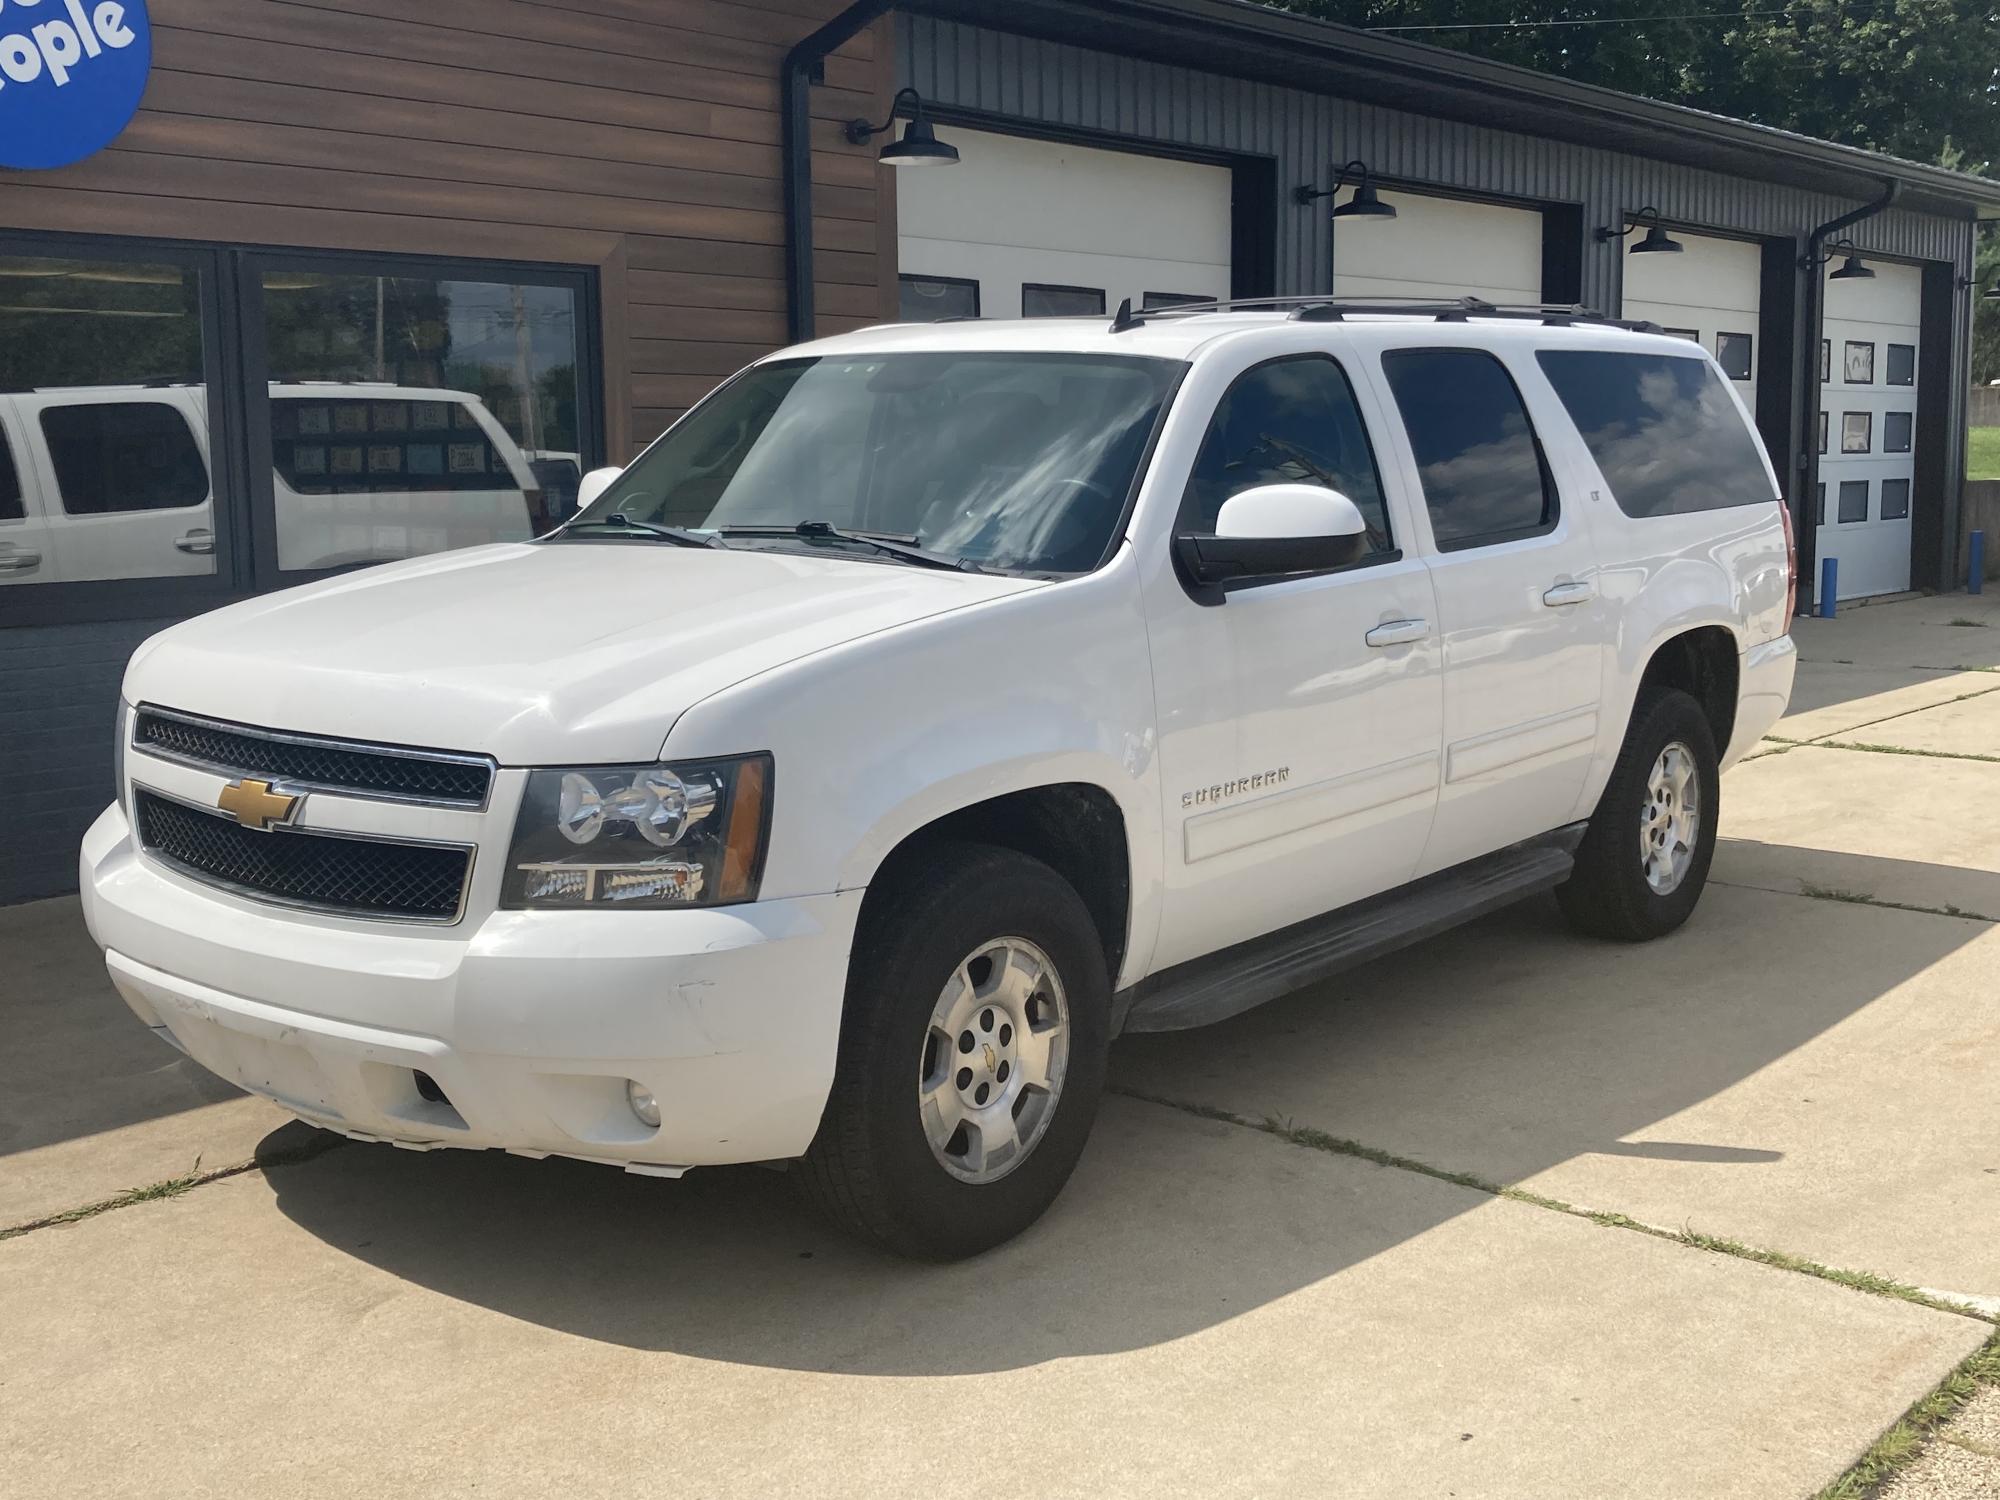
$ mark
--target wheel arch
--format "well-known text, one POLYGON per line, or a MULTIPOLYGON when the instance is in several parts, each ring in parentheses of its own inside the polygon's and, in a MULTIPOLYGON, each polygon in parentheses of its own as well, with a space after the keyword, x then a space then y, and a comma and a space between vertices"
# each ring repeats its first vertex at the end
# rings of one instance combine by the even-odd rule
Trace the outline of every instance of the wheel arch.
POLYGON ((1674 688, 1688 693, 1702 708, 1713 732, 1718 759, 1727 755, 1735 728, 1739 700, 1741 659, 1737 637, 1730 627, 1719 624, 1702 624, 1680 629, 1656 643, 1641 674, 1627 720, 1628 726, 1651 691, 1674 688))
POLYGON ((865 924, 875 901, 889 899, 898 873, 940 842, 971 842, 1006 848, 1048 864, 1074 888, 1089 912, 1105 952, 1107 981, 1115 987, 1131 950, 1133 900, 1133 857, 1126 811, 1108 788, 1089 780, 1068 780, 1023 787, 960 806, 911 829, 889 848, 871 874, 860 918, 865 924))

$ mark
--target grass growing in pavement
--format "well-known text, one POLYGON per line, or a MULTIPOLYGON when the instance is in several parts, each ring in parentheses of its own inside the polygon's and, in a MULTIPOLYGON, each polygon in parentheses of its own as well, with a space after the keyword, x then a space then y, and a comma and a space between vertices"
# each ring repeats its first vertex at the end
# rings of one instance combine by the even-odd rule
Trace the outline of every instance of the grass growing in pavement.
POLYGON ((1986 628, 1988 622, 1964 617, 1955 617, 1947 622, 1949 626, 1967 628, 1986 628))
POLYGON ((1985 921, 1995 921, 1983 914, 1964 909, 1950 903, 1940 906, 1930 906, 1892 901, 1876 897, 1870 894, 1835 888, 1822 887, 1801 880, 1798 894, 1814 899, 1865 905, 1889 909, 1985 921))
POLYGON ((1954 752, 1896 746, 1866 742, 1821 741, 1818 747, 1885 754, 1994 763, 2000 763, 2000 756, 1973 752, 1954 752))
POLYGON ((199 1157, 186 1175, 127 1190, 115 1196, 30 1221, 0 1228, 0 1243, 42 1229, 80 1222, 117 1209, 180 1196, 199 1186, 258 1170, 303 1163, 346 1143, 342 1137, 321 1131, 294 1146, 262 1154, 250 1160, 203 1172, 199 1157))
POLYGON ((1920 1453, 1928 1441, 1983 1388, 2000 1388, 2000 1332, 1960 1364, 1932 1393, 1921 1400, 1873 1444, 1849 1470, 1821 1491, 1815 1500, 1864 1500, 1879 1493, 1893 1476, 1920 1453))
POLYGON ((1780 1251, 1767 1250, 1687 1228, 1675 1230, 1652 1225, 1619 1213, 1584 1208, 1549 1196, 1443 1168, 1272 1115, 1256 1118, 1215 1106, 1186 1102, 1122 1086, 1110 1092, 1195 1116, 1258 1131, 1298 1146, 1409 1172, 1504 1199, 1587 1220, 1599 1226, 1627 1230, 1697 1249, 1831 1282, 1863 1293, 1895 1299, 1989 1323, 1995 1321, 1976 1308, 1875 1273, 1845 1270, 1780 1251))

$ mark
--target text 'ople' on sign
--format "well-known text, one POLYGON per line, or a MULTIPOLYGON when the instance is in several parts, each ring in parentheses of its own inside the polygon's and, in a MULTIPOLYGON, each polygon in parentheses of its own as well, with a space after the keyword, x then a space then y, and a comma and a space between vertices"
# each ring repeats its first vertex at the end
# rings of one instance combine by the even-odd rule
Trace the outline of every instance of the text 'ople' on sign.
POLYGON ((151 62, 152 38, 146 0, 0 0, 0 168, 35 169, 62 167, 81 160, 109 145, 132 119, 144 94, 151 62))

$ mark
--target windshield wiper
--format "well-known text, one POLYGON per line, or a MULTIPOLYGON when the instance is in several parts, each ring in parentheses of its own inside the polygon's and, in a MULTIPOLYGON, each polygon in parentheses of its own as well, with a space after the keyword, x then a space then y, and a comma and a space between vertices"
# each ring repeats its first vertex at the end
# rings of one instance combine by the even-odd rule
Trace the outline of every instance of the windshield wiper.
POLYGON ((743 525, 721 527, 718 532, 724 537, 796 537, 808 540, 830 539, 872 547, 881 553, 915 565, 981 574, 987 570, 969 560, 928 551, 918 546, 916 537, 846 529, 821 520, 808 520, 792 525, 743 525))
POLYGON ((714 532, 701 532, 640 520, 614 511, 605 517, 588 520, 573 520, 561 529, 561 535, 589 529, 606 529, 612 534, 653 537, 684 546, 711 548, 723 548, 727 545, 714 532))

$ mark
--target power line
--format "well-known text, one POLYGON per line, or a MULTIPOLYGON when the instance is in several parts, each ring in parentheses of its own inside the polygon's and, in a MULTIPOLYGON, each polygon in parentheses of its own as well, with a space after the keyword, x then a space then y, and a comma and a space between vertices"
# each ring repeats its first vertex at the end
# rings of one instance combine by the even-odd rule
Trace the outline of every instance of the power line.
POLYGON ((1444 23, 1366 27, 1369 32, 1397 32, 1459 30, 1527 29, 1634 24, 1650 22, 1728 19, 1789 15, 1788 7, 1777 9, 1697 13, 1663 14, 1646 16, 1480 23, 1444 23))

